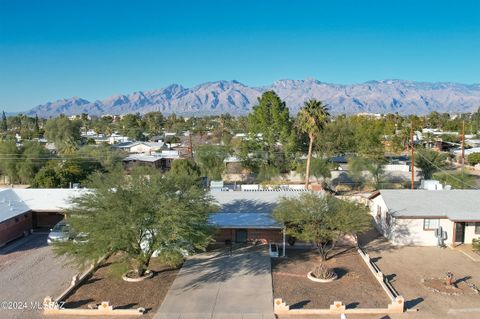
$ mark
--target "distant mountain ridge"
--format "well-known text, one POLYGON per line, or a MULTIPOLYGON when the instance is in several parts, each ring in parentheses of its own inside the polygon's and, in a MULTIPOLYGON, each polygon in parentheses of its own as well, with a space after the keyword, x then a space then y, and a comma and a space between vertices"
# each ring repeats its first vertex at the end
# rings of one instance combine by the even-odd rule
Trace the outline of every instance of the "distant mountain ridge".
POLYGON ((85 113, 92 115, 109 114, 113 115, 138 112, 142 114, 153 111, 159 111, 165 114, 173 113, 186 116, 216 115, 224 113, 235 115, 243 115, 248 114, 261 94, 268 90, 274 90, 284 101, 294 115, 305 101, 312 98, 321 100, 328 104, 333 114, 376 113, 425 114, 435 111, 455 113, 476 111, 480 106, 480 84, 465 84, 445 82, 434 83, 397 80, 370 81, 365 83, 345 85, 325 83, 314 79, 300 80, 278 80, 271 85, 260 87, 249 87, 237 81, 220 81, 203 83, 192 88, 188 88, 175 84, 156 90, 134 92, 128 95, 115 95, 105 99, 92 102, 78 97, 63 99, 37 106, 26 112, 27 116, 37 114, 43 117, 57 116, 61 114, 70 115, 85 113))

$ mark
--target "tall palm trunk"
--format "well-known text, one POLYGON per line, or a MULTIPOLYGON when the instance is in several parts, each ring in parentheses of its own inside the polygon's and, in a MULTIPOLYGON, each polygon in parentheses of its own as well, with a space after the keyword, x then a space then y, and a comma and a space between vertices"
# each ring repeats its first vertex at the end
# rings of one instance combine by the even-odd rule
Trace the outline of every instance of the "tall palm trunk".
POLYGON ((311 159, 313 146, 314 136, 313 134, 309 134, 309 140, 310 138, 309 145, 307 160, 306 168, 305 183, 305 188, 308 189, 309 185, 310 169, 311 159))

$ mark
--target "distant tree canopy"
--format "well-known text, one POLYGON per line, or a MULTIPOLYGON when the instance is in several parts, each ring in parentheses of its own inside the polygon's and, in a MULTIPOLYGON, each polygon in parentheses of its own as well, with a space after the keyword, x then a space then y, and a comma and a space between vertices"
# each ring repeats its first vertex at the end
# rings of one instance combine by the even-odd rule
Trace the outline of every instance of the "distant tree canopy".
POLYGON ((121 163, 121 158, 117 151, 113 150, 108 146, 96 145, 86 145, 77 150, 72 154, 63 158, 58 158, 51 160, 39 169, 38 172, 31 181, 32 187, 47 188, 63 188, 68 187, 74 183, 82 183, 87 180, 89 176, 95 172, 107 173, 115 170, 121 163))
POLYGON ((145 136, 143 134, 145 131, 145 124, 142 120, 140 114, 127 114, 122 117, 119 124, 120 126, 120 133, 128 137, 133 140, 144 140, 145 136))
POLYGON ((195 151, 195 161, 198 165, 200 169, 203 176, 207 176, 211 180, 221 180, 225 167, 224 159, 228 156, 228 151, 225 147, 216 145, 203 145, 198 147, 195 151))
POLYGON ((81 139, 81 134, 80 129, 82 126, 82 122, 79 120, 70 120, 64 116, 58 116, 60 117, 53 118, 47 121, 45 125, 45 137, 50 141, 54 142, 57 147, 60 148, 67 144, 72 145, 78 144, 81 139))
POLYGON ((26 141, 20 146, 18 148, 14 140, 9 141, 0 141, 0 173, 8 177, 10 183, 18 183, 29 184, 33 179, 36 174, 52 155, 40 144, 38 142, 26 141))
POLYGON ((433 178, 439 181, 445 185, 450 185, 454 189, 472 189, 476 188, 476 181, 475 176, 471 175, 465 171, 460 171, 454 172, 448 171, 450 172, 441 172, 433 174, 433 178))
POLYGON ((296 143, 293 127, 293 122, 289 115, 289 110, 284 102, 278 96, 274 91, 266 91, 258 100, 258 104, 254 106, 252 111, 248 116, 248 132, 250 135, 250 141, 245 141, 244 146, 245 150, 243 160, 248 161, 245 155, 252 153, 258 153, 256 161, 249 161, 252 168, 257 171, 260 166, 275 166, 283 171, 286 169, 289 158, 295 153, 296 143))
POLYGON ((0 123, 0 131, 5 132, 7 131, 8 127, 7 123, 7 119, 4 110, 2 113, 2 117, 0 123))
POLYGON ((348 174, 357 185, 357 187, 361 188, 367 184, 372 187, 376 189, 380 188, 380 186, 384 178, 385 173, 384 170, 384 166, 386 161, 383 158, 379 159, 370 159, 359 156, 349 158, 348 167, 348 174))

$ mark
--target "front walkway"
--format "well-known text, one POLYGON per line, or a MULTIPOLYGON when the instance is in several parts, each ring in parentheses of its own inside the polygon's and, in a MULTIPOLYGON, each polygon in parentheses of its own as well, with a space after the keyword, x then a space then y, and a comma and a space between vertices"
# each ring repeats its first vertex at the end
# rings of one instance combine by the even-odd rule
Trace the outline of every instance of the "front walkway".
POLYGON ((473 261, 478 262, 480 262, 480 253, 473 251, 472 246, 472 244, 463 244, 458 246, 453 248, 453 249, 461 252, 473 261))
POLYGON ((176 278, 162 304, 154 318, 159 319, 180 319, 193 318, 200 319, 204 318, 215 319, 227 318, 232 319, 273 319, 273 298, 270 259, 267 246, 255 246, 236 250, 232 254, 226 253, 206 253, 195 256, 186 261, 176 278))

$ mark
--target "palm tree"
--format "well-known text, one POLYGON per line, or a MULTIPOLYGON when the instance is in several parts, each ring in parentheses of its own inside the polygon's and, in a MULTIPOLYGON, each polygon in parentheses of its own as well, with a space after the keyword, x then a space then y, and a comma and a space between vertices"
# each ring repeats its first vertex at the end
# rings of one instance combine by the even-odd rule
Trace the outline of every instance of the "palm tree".
POLYGON ((434 173, 438 171, 442 170, 448 166, 446 161, 447 157, 444 153, 442 153, 427 149, 420 149, 415 152, 415 166, 419 167, 422 171, 424 179, 431 179, 434 173))
POLYGON ((296 124, 297 128, 300 132, 308 134, 309 138, 309 145, 306 169, 305 178, 305 186, 307 190, 309 185, 310 170, 310 166, 312 154, 313 144, 315 139, 323 129, 330 119, 330 115, 328 111, 328 107, 320 101, 313 99, 305 102, 303 107, 299 111, 297 115, 296 124))

